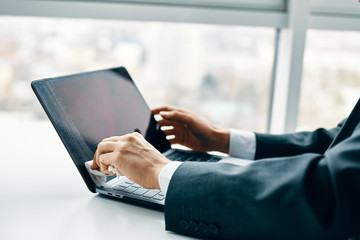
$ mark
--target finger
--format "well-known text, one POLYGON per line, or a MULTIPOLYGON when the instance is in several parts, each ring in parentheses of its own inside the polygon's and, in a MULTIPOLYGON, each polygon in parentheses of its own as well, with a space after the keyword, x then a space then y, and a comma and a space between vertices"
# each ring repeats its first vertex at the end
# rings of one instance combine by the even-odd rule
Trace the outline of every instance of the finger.
POLYGON ((92 170, 96 170, 100 168, 99 167, 97 164, 95 158, 92 163, 91 168, 92 170))
POLYGON ((175 131, 172 127, 172 129, 163 129, 163 132, 167 135, 175 135, 175 131))
POLYGON ((169 111, 174 110, 172 106, 163 106, 155 108, 152 109, 152 113, 155 115, 160 113, 162 111, 169 111))
POLYGON ((163 120, 159 120, 158 122, 160 126, 172 126, 177 122, 173 121, 162 119, 163 120))
POLYGON ((100 167, 101 171, 105 173, 106 174, 115 175, 112 171, 111 173, 108 169, 110 165, 111 166, 114 167, 112 163, 114 162, 114 159, 116 155, 112 152, 111 153, 107 153, 100 155, 99 159, 100 161, 100 167))
POLYGON ((102 140, 102 142, 117 142, 119 140, 120 136, 111 136, 113 137, 109 137, 102 140))
POLYGON ((108 175, 109 174, 111 173, 108 170, 108 166, 111 165, 107 163, 109 163, 109 160, 108 160, 111 156, 112 153, 105 153, 107 154, 103 154, 99 155, 98 162, 99 168, 100 166, 100 171, 103 172, 108 175))
POLYGON ((169 139, 167 140, 169 141, 171 145, 181 143, 175 138, 177 137, 169 139))
POLYGON ((98 169, 99 169, 99 158, 98 160, 99 156, 99 152, 98 149, 97 149, 93 157, 93 163, 91 167, 93 170, 98 169))
POLYGON ((93 158, 93 163, 91 167, 91 168, 95 170, 95 169, 99 169, 100 165, 100 164, 99 156, 102 154, 114 151, 115 147, 116 147, 116 143, 114 142, 106 142, 102 141, 104 142, 99 143, 96 151, 93 158))
POLYGON ((121 136, 114 136, 107 138, 103 139, 102 142, 117 142, 121 141, 125 139, 131 135, 137 136, 138 137, 142 137, 142 135, 140 133, 136 132, 131 132, 133 133, 129 133, 121 136))
POLYGON ((117 144, 116 142, 108 141, 104 141, 100 143, 99 144, 97 150, 99 155, 106 153, 113 152, 116 148, 117 144))
POLYGON ((173 111, 186 112, 188 111, 184 109, 179 107, 171 106, 161 106, 163 107, 159 107, 152 109, 152 113, 155 115, 160 113, 162 111, 173 111))
POLYGON ((117 175, 114 173, 107 170, 109 169, 106 169, 102 171, 104 174, 109 175, 117 175))
POLYGON ((191 118, 188 113, 184 112, 176 111, 171 111, 169 112, 164 111, 160 112, 161 117, 166 120, 178 121, 184 123, 189 123, 191 120, 191 118))
POLYGON ((100 162, 100 171, 103 172, 108 175, 109 173, 108 169, 108 165, 104 164, 105 163, 100 162))

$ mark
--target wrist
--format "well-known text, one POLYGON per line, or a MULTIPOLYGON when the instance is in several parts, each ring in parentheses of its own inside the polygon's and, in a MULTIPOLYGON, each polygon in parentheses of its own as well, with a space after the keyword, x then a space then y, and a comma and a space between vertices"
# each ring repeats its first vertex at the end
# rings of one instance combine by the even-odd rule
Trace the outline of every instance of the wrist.
POLYGON ((161 163, 160 163, 155 167, 154 172, 154 183, 155 189, 161 189, 160 186, 159 181, 159 177, 160 173, 165 166, 169 163, 172 162, 164 157, 165 158, 163 162, 162 160, 161 163))
POLYGON ((221 129, 216 127, 214 127, 212 141, 214 143, 214 147, 213 147, 215 151, 219 151, 225 153, 229 153, 230 137, 230 131, 225 129, 221 129))

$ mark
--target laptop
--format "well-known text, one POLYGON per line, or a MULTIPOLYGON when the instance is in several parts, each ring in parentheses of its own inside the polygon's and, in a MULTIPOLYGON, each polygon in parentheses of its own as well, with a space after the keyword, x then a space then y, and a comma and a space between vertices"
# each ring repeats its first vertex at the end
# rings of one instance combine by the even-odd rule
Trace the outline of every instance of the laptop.
POLYGON ((96 178, 89 170, 89 161, 92 160, 98 144, 105 138, 112 136, 119 136, 136 131, 142 134, 145 138, 149 142, 166 157, 171 160, 186 161, 202 161, 213 162, 222 161, 233 162, 233 158, 192 151, 173 149, 144 99, 127 71, 124 67, 113 68, 34 81, 31 84, 32 88, 66 148, 88 188, 91 192, 113 197, 124 201, 160 209, 164 208, 165 197, 160 190, 152 189, 146 189, 124 177, 106 176, 105 180, 101 185, 96 182, 96 178))

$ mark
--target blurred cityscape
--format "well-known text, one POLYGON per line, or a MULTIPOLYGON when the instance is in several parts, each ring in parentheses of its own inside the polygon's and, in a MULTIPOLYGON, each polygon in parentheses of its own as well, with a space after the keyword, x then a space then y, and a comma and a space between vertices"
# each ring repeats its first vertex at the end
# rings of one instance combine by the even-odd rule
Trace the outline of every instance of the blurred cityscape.
POLYGON ((74 19, 15 17, 0 17, 0 112, 25 117, 39 119, 46 118, 29 85, 32 80, 123 65, 127 68, 151 107, 167 104, 186 107, 208 118, 212 123, 225 127, 244 128, 264 131, 266 125, 268 93, 273 58, 274 40, 274 29, 218 26, 189 24, 74 19))
MULTIPOLYGON (((208 118, 210 122, 222 127, 229 127, 264 132, 266 128, 269 94, 269 85, 273 62, 275 29, 269 28, 147 22, 25 17, 0 17, 0 119, 15 119, 44 120, 46 117, 30 87, 30 81, 39 79, 118 66, 126 67, 150 106, 175 105, 188 108, 208 118)), ((299 129, 307 129, 319 126, 332 126, 346 116, 360 95, 360 68, 356 66, 360 61, 360 32, 335 32, 310 30, 308 34, 307 47, 305 54, 304 69, 299 118, 299 129)))
POLYGON ((307 36, 306 49, 304 59, 304 64, 299 113, 298 124, 298 130, 309 129, 313 129, 319 127, 331 128, 336 126, 339 122, 348 116, 358 100, 360 96, 360 32, 340 31, 331 31, 309 30, 307 36))

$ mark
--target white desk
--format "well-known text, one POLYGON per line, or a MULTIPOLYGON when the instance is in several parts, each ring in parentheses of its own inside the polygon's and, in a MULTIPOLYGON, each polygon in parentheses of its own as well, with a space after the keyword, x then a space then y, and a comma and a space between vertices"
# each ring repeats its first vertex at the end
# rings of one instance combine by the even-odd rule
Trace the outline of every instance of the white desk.
POLYGON ((17 239, 85 239, 89 240, 97 239, 189 239, 185 237, 165 230, 164 216, 162 212, 143 208, 102 197, 91 193, 87 188, 76 168, 57 135, 49 122, 7 121, 0 118, 0 180, 1 184, 0 195, 0 240, 17 239))

